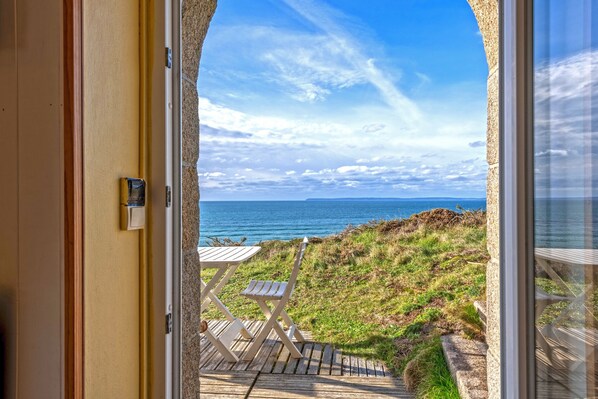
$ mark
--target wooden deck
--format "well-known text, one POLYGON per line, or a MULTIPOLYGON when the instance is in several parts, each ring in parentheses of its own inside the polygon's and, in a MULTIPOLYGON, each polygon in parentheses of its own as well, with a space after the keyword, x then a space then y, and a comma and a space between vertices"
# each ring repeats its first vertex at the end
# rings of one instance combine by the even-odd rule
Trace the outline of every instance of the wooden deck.
MULTIPOLYGON (((298 346, 304 356, 301 360, 290 358, 289 353, 279 340, 274 331, 262 345, 255 358, 251 361, 227 362, 203 336, 201 340, 200 373, 200 390, 202 399, 278 398, 361 398, 365 399, 382 398, 412 398, 405 388, 401 380, 391 376, 388 370, 379 362, 343 354, 339 349, 327 344, 313 342, 309 333, 302 332, 308 341, 298 346)), ((233 350, 241 357, 252 341, 238 337, 232 345, 233 350)), ((220 320, 211 320, 208 325, 216 335, 225 329, 229 322, 220 320)), ((251 333, 254 334, 262 327, 263 321, 246 321, 246 325, 251 333)))
MULTIPOLYGON (((203 336, 201 341, 200 370, 205 371, 258 371, 262 373, 279 374, 328 375, 370 377, 385 377, 391 375, 382 363, 349 355, 343 355, 341 351, 329 344, 324 344, 313 342, 308 332, 302 332, 308 341, 303 344, 297 343, 297 346, 304 356, 302 359, 294 359, 290 357, 287 349, 283 346, 273 330, 252 361, 227 362, 203 336)), ((250 341, 239 336, 233 344, 232 347, 239 357, 248 349, 250 341)), ((229 322, 221 320, 212 320, 207 323, 214 334, 218 334, 225 329, 229 322)), ((263 326, 263 321, 247 321, 245 323, 251 333, 255 334, 263 326)))
POLYGON ((597 380, 598 376, 594 375, 596 369, 598 369, 598 364, 590 364, 592 357, 586 360, 584 351, 593 352, 598 343, 598 334, 594 331, 584 329, 562 328, 554 328, 551 334, 546 335, 546 340, 552 351, 550 358, 540 347, 536 347, 536 360, 538 392, 545 392, 547 398, 584 397, 598 397, 598 389, 594 383, 588 383, 588 378, 592 377, 597 380), (592 386, 595 391, 588 393, 588 385, 592 386))

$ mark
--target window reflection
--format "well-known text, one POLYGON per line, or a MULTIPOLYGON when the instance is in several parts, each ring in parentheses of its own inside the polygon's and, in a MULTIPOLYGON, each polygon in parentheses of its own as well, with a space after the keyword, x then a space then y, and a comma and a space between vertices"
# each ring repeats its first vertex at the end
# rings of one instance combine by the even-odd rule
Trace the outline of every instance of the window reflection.
POLYGON ((535 299, 537 398, 582 398, 598 396, 597 381, 597 364, 598 332, 597 328, 598 300, 598 164, 595 160, 598 153, 598 144, 596 138, 598 119, 598 1, 535 0, 534 5, 534 167, 535 192, 534 205, 535 263, 535 299))

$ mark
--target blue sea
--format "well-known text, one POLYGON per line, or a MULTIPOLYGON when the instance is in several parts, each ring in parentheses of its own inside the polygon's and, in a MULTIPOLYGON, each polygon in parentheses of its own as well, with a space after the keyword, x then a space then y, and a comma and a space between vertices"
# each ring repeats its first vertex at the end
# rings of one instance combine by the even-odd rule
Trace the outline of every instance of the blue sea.
POLYGON ((534 232, 536 247, 569 248, 577 248, 598 249, 598 198, 537 198, 534 203, 535 209, 535 228, 534 232))
POLYGON ((246 244, 252 244, 268 240, 285 240, 304 237, 322 237, 341 232, 349 225, 355 226, 376 220, 388 220, 406 218, 416 213, 436 208, 445 208, 457 211, 457 206, 469 210, 486 209, 486 199, 375 199, 279 201, 200 201, 200 245, 205 245, 208 237, 230 238, 236 241, 243 237, 247 238, 246 244))
MULTIPOLYGON (((263 241, 276 239, 285 240, 296 238, 317 236, 322 237, 338 233, 350 225, 356 226, 370 221, 406 218, 416 213, 436 208, 444 208, 455 210, 459 207, 470 210, 486 209, 485 199, 450 199, 374 199, 283 201, 201 201, 200 206, 200 245, 205 245, 208 237, 228 238, 239 240, 243 237, 247 238, 246 244, 254 244, 263 241)), ((535 246, 540 247, 579 248, 591 248, 598 249, 598 198, 589 199, 573 198, 554 198, 550 199, 535 199, 535 246)))

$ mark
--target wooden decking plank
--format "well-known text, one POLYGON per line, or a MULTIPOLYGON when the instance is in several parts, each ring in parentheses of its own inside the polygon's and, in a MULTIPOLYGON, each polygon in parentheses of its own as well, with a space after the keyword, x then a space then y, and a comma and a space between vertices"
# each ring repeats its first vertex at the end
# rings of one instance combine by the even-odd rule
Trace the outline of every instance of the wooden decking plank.
POLYGON ((274 375, 261 374, 258 378, 248 398, 304 398, 309 397, 334 399, 338 398, 361 399, 384 398, 413 398, 398 380, 390 378, 343 377, 300 375, 287 376, 283 380, 274 375))
POLYGON ((365 375, 369 377, 375 376, 375 371, 369 359, 363 359, 365 370, 366 374, 365 375))
POLYGON ((363 377, 367 377, 367 372, 366 368, 365 359, 358 356, 357 361, 359 376, 363 377))
POLYGON ((202 385, 218 385, 227 384, 232 381, 237 382, 253 382, 259 373, 253 372, 231 372, 209 371, 200 371, 200 380, 202 385))
MULTIPOLYGON (((286 366, 284 370, 284 374, 294 374, 300 359, 296 358, 293 358, 289 356, 286 366)), ((302 343, 298 345, 297 346, 297 347, 299 351, 303 351, 304 347, 305 347, 306 343, 302 343)))
POLYGON ((383 371, 385 377, 392 377, 392 373, 390 373, 390 372, 384 363, 381 363, 381 364, 383 371))
POLYGON ((257 372, 224 373, 220 372, 200 372, 200 399, 236 399, 245 398, 249 392, 258 374, 257 372))
POLYGON ((260 371, 263 367, 268 359, 277 341, 278 336, 275 330, 271 330, 266 340, 262 344, 256 355, 249 365, 247 369, 248 370, 260 371))
POLYGON ((307 374, 311 375, 315 375, 319 374, 320 365, 322 357, 322 345, 318 343, 315 343, 313 347, 308 369, 307 370, 307 374))
POLYGON ((351 355, 351 376, 360 376, 359 371, 359 364, 358 357, 353 355, 351 355))
MULTIPOLYGON (((301 375, 295 375, 287 379, 290 384, 277 384, 270 386, 259 385, 259 378, 252 391, 254 393, 260 389, 278 391, 280 396, 285 392, 293 391, 296 392, 306 391, 321 392, 335 392, 342 393, 347 392, 364 394, 365 393, 393 393, 407 390, 403 387, 392 385, 381 385, 377 386, 360 382, 338 382, 333 380, 323 383, 319 383, 312 381, 306 381, 304 384, 296 382, 294 377, 298 377, 301 375)), ((378 380, 378 378, 372 378, 372 380, 378 380)))
POLYGON ((322 359, 319 372, 318 374, 321 375, 330 375, 331 373, 331 369, 333 354, 333 350, 332 345, 328 344, 326 344, 322 355, 322 359))
POLYGON ((399 379, 390 377, 380 378, 342 376, 299 375, 289 376, 282 377, 272 374, 260 374, 255 386, 258 387, 272 387, 293 386, 300 387, 331 384, 342 387, 342 383, 355 385, 356 384, 366 387, 403 387, 402 383, 399 379))
POLYGON ((311 342, 309 342, 304 345, 302 353, 303 354, 303 358, 299 359, 299 360, 295 374, 306 374, 310 359, 312 351, 314 344, 311 342))
POLYGON ((334 376, 338 376, 342 375, 342 354, 339 348, 333 348, 333 352, 331 366, 331 372, 330 374, 334 376))
POLYGON ((345 376, 351 376, 351 361, 350 356, 347 356, 343 355, 342 358, 342 375, 345 376))
POLYGON ((366 368, 367 376, 370 377, 376 377, 376 373, 374 363, 374 361, 370 359, 366 359, 366 368))
MULTIPOLYGON (((282 371, 284 371, 290 356, 290 353, 288 349, 284 346, 283 346, 273 367, 272 372, 274 374, 279 374, 284 372, 282 371)), ((302 344, 300 344, 297 346, 299 350, 300 349, 302 344)))
POLYGON ((378 361, 376 361, 374 362, 376 374, 377 377, 384 377, 384 372, 382 364, 378 361))
POLYGON ((274 367, 281 352, 282 346, 283 346, 281 341, 277 340, 267 360, 261 370, 262 373, 272 373, 274 367))
POLYGON ((377 365, 377 361, 375 360, 371 360, 370 366, 373 373, 372 377, 379 377, 377 365))
POLYGON ((394 392, 390 393, 366 393, 361 391, 357 392, 345 391, 341 392, 321 391, 298 391, 290 390, 284 393, 276 390, 253 389, 247 399, 299 399, 314 398, 337 399, 391 399, 401 399, 405 398, 412 399, 411 395, 404 392, 398 393, 394 392))

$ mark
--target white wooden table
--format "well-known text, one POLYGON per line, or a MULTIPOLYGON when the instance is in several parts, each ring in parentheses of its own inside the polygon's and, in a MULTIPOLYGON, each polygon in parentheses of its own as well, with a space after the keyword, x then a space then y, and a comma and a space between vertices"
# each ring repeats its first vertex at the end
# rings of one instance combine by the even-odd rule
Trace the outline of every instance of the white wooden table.
POLYGON ((245 338, 250 339, 253 337, 241 321, 236 318, 218 297, 223 288, 234 274, 240 264, 249 259, 262 249, 258 246, 239 246, 235 247, 199 247, 198 250, 201 269, 213 268, 218 269, 213 277, 207 284, 200 278, 201 290, 200 298, 201 304, 201 312, 205 311, 209 304, 213 302, 218 309, 222 312, 231 323, 227 329, 217 338, 209 331, 204 332, 208 338, 218 349, 228 361, 238 361, 237 357, 230 349, 230 345, 239 333, 245 338))
POLYGON ((596 273, 598 264, 598 250, 590 249, 545 248, 535 248, 534 252, 536 264, 547 273, 550 278, 558 285, 565 294, 576 298, 578 303, 580 298, 582 299, 594 288, 594 280, 593 275, 596 273), (559 265, 563 265, 569 268, 573 271, 584 272, 584 281, 587 287, 582 293, 573 291, 570 285, 562 279, 554 267, 559 265))

